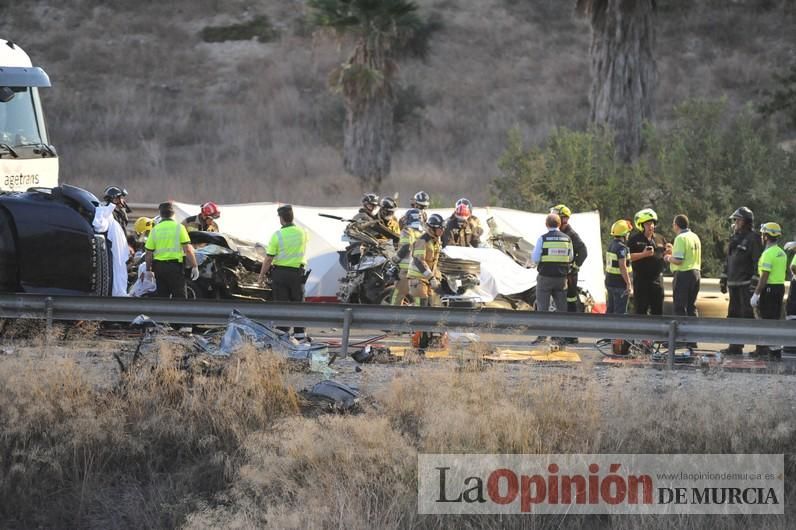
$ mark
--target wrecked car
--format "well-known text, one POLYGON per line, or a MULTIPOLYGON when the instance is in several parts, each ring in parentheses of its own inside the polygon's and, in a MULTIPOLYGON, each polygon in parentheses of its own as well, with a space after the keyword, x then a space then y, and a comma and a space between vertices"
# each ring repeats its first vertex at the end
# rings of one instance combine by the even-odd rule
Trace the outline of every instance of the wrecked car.
POLYGON ((112 278, 110 246, 103 235, 95 234, 91 224, 99 201, 93 194, 80 188, 64 184, 53 188, 32 188, 24 192, 12 192, 0 193, 0 289, 5 292, 19 292, 43 294, 85 295, 110 296, 112 278))

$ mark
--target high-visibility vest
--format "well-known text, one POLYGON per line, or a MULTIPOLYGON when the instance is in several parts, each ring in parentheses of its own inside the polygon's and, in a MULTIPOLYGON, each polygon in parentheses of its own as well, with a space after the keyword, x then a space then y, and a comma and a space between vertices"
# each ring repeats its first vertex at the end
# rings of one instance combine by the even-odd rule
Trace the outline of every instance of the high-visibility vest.
POLYGON ((412 249, 415 240, 422 235, 422 231, 406 226, 401 232, 398 249, 400 250, 407 246, 408 246, 408 251, 407 256, 402 259, 399 263, 399 270, 408 271, 411 262, 413 258, 412 249))
POLYGON ((408 278, 419 279, 429 279, 424 274, 427 270, 434 271, 439 257, 441 245, 439 240, 426 233, 416 239, 412 247, 412 258, 407 275, 408 278), (428 269, 422 268, 423 263, 428 269), (417 262, 421 262, 420 266, 417 262))
POLYGON ((145 249, 153 251, 153 259, 156 261, 171 261, 176 260, 182 263, 184 256, 182 245, 190 242, 187 231, 183 225, 178 223, 172 219, 164 219, 156 225, 152 229, 146 243, 145 249))
POLYGON ((767 285, 784 285, 787 273, 787 256, 784 250, 777 245, 772 245, 766 249, 761 255, 758 262, 758 271, 761 276, 764 271, 769 273, 767 285))
POLYGON ((701 270, 701 242, 698 236, 690 230, 685 229, 681 233, 677 235, 674 241, 672 253, 673 257, 684 260, 681 264, 670 263, 670 267, 673 272, 692 270, 701 270))
POLYGON ((273 265, 284 267, 299 268, 306 263, 305 257, 306 247, 308 237, 305 230, 292 224, 283 227, 273 234, 266 250, 267 254, 273 256, 273 265))
POLYGON ((540 261, 537 266, 538 273, 544 276, 563 277, 568 274, 572 260, 573 252, 573 246, 570 238, 565 234, 558 230, 547 232, 542 237, 542 245, 540 261))
MULTIPOLYGON (((621 240, 614 239, 609 245, 606 255, 606 263, 605 270, 606 274, 611 274, 621 276, 621 272, 618 254, 622 247, 627 247, 621 240)), ((632 267, 629 255, 629 249, 626 253, 625 263, 626 262, 628 274, 632 273, 632 267)))

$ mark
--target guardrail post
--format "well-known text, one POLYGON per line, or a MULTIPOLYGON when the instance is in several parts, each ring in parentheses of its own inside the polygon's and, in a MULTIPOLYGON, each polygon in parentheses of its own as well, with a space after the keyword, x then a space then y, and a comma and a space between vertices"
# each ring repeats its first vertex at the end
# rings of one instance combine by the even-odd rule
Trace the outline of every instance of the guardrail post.
POLYGON ((675 350, 678 322, 673 320, 669 323, 668 340, 667 370, 671 370, 673 369, 675 350))
POLYGON ((45 300, 45 317, 46 321, 45 330, 45 351, 49 350, 50 342, 50 338, 52 333, 53 321, 53 309, 54 301, 52 297, 47 297, 45 300))
POLYGON ((347 356, 349 343, 350 329, 353 317, 353 312, 351 308, 346 308, 344 311, 343 329, 341 347, 341 357, 345 358, 347 356))

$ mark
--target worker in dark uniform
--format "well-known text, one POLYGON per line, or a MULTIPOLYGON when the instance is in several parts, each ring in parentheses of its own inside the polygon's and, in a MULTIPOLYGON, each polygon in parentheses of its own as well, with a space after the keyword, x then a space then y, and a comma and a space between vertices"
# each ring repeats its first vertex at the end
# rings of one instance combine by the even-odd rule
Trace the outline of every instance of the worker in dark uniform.
MULTIPOLYGON (((734 229, 729 242, 728 253, 724 266, 724 270, 720 278, 720 289, 723 294, 729 293, 728 317, 754 319, 754 313, 750 300, 759 280, 757 269, 758 261, 762 251, 761 237, 753 231, 754 221, 753 211, 746 207, 742 207, 735 210, 730 217, 734 229)), ((743 344, 731 344, 728 348, 720 351, 726 355, 743 355, 743 344)))
MULTIPOLYGON (((573 247, 570 238, 559 229, 561 221, 559 215, 555 213, 551 213, 546 217, 545 222, 548 232, 538 238, 531 257, 537 268, 536 303, 536 311, 545 312, 551 310, 551 301, 555 301, 555 311, 560 312, 565 311, 566 303, 567 279, 574 256, 573 247)), ((546 340, 545 336, 540 336, 532 343, 537 344, 546 340)))
MULTIPOLYGON (((789 268, 791 277, 789 291, 789 295, 786 308, 786 320, 792 323, 796 322, 796 254, 792 254, 792 256, 789 268)), ((784 245, 784 250, 789 253, 792 253, 796 248, 796 242, 791 241, 784 245)), ((782 350, 783 353, 793 354, 796 353, 796 346, 785 346, 782 350)))
MULTIPOLYGON (((294 224, 294 213, 291 205, 283 205, 276 210, 282 227, 272 235, 266 249, 266 257, 263 262, 259 277, 259 284, 265 286, 266 275, 270 274, 273 299, 275 301, 304 302, 304 293, 306 257, 306 248, 308 240, 308 234, 304 229, 294 224)), ((293 338, 300 342, 308 341, 304 328, 295 326, 293 338)), ((290 327, 278 327, 282 331, 289 333, 290 327)))
POLYGON ((152 228, 145 244, 146 254, 146 269, 154 273, 157 286, 157 296, 178 299, 187 299, 184 269, 184 262, 186 258, 191 269, 191 280, 195 281, 200 276, 194 252, 186 228, 174 220, 175 209, 171 201, 159 204, 159 212, 162 220, 152 228))
POLYGON ((128 194, 126 189, 116 186, 110 186, 105 190, 104 197, 106 205, 113 203, 116 207, 113 212, 113 217, 126 232, 128 222, 129 222, 128 214, 132 212, 132 209, 127 205, 126 198, 128 194))
POLYGON ((667 246, 667 240, 655 231, 658 220, 657 212, 649 208, 645 208, 636 213, 634 217, 634 224, 638 232, 632 235, 628 241, 628 246, 633 269, 634 312, 638 315, 663 315, 664 294, 662 273, 665 267, 665 263, 663 259, 667 246))
POLYGON ((207 202, 201 205, 200 213, 196 215, 188 217, 182 221, 188 231, 220 232, 215 220, 220 218, 220 210, 214 202, 207 202))

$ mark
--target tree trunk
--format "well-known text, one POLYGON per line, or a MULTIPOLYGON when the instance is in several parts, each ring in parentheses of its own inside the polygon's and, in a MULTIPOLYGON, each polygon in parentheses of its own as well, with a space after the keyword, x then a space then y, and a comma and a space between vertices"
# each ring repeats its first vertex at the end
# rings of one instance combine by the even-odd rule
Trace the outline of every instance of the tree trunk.
POLYGON ((344 132, 344 143, 343 162, 345 170, 359 178, 363 185, 371 190, 377 190, 384 177, 389 174, 391 167, 391 155, 393 139, 393 101, 389 91, 371 95, 362 100, 346 100, 346 118, 344 132))
POLYGON ((617 151, 623 160, 632 161, 638 157, 642 146, 642 125, 653 118, 653 94, 656 82, 656 64, 653 52, 655 37, 653 18, 656 0, 592 0, 587 11, 591 16, 592 40, 590 52, 592 82, 590 94, 591 111, 590 120, 593 124, 604 125, 615 131, 617 151))

